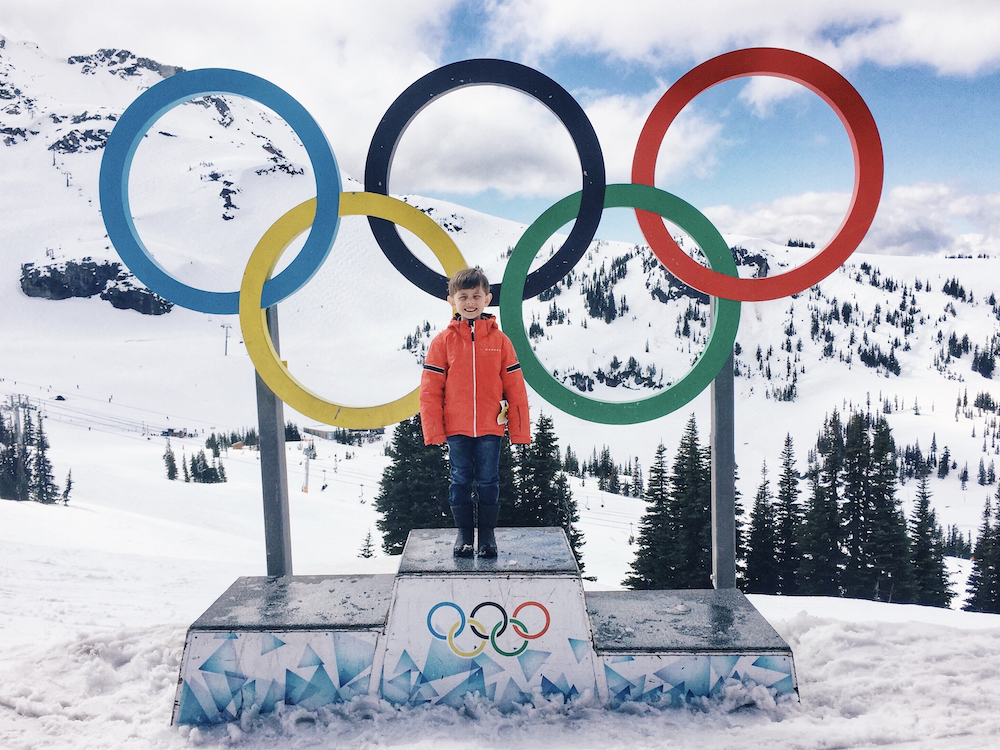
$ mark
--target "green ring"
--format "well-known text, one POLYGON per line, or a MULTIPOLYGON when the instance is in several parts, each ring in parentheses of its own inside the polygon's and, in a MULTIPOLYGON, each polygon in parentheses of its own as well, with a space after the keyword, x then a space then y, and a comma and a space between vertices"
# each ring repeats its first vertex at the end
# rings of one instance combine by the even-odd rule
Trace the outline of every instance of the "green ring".
MULTIPOLYGON (((512 342, 519 359, 525 380, 545 401, 567 413, 589 421, 607 424, 633 424, 648 421, 673 412, 688 403, 711 383, 731 354, 739 325, 741 303, 737 301, 715 298, 711 330, 706 348, 690 371, 680 380, 654 396, 632 402, 611 402, 588 398, 562 384, 551 375, 537 358, 525 333, 521 296, 530 265, 545 242, 561 227, 576 217, 582 195, 578 192, 560 201, 548 209, 526 230, 513 250, 505 271, 500 297, 500 310, 503 329, 512 342)), ((731 252, 717 229, 701 212, 676 196, 653 187, 639 184, 617 184, 607 186, 604 208, 626 207, 653 212, 676 224, 691 236, 706 256, 712 270, 734 277, 739 276, 731 252)))
MULTIPOLYGON (((520 648, 512 652, 506 652, 499 647, 496 642, 496 635, 502 624, 500 621, 494 627, 490 637, 491 643, 496 652, 503 656, 512 657, 518 656, 527 648, 528 640, 526 639, 520 648)), ((511 622, 517 623, 524 631, 525 627, 524 624, 512 618, 511 617, 511 622)))

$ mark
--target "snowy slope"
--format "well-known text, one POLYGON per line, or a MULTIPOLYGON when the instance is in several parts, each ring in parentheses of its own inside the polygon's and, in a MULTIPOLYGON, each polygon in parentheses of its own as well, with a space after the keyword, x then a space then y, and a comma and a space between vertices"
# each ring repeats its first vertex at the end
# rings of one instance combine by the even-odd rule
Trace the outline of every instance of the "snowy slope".
MULTIPOLYGON (((239 344, 238 318, 197 314, 178 308, 157 319, 114 310, 96 299, 53 302, 26 298, 17 290, 21 264, 75 259, 118 260, 106 239, 97 206, 97 176, 102 150, 80 134, 111 129, 121 108, 170 69, 123 53, 84 56, 70 64, 48 58, 30 45, 6 43, 0 58, 6 101, 2 125, 23 135, 7 136, 1 185, 6 205, 0 312, 11 325, 0 377, 144 405, 163 417, 189 403, 188 422, 237 426, 253 422, 252 368, 239 344), (39 348, 82 363, 70 370, 55 367, 39 348), (162 386, 148 388, 153 369, 165 375, 162 386), (219 356, 230 332, 230 357, 219 356)), ((908 258, 856 255, 835 275, 793 299, 744 304, 738 341, 737 455, 744 497, 753 495, 763 460, 775 465, 786 432, 795 439, 800 468, 826 413, 894 403, 889 419, 898 445, 948 446, 954 459, 975 475, 980 459, 995 460, 994 425, 984 454, 982 436, 992 414, 953 415, 956 398, 991 392, 994 382, 970 371, 971 354, 935 368, 935 358, 952 332, 984 347, 996 330, 997 318, 987 299, 997 286, 997 264, 989 259, 908 258), (900 376, 862 366, 858 354, 864 335, 886 355, 897 338, 900 376), (856 307, 853 324, 823 323, 824 338, 810 338, 811 317, 846 303, 856 307), (886 319, 899 306, 906 288, 915 328, 907 334, 886 319), (796 369, 796 400, 777 403, 772 396, 790 384, 789 363, 796 369), (954 277, 975 302, 961 302, 941 290, 954 277), (766 354, 772 380, 754 358, 758 347, 766 354), (789 322, 796 329, 789 342, 801 351, 783 352, 789 322)), ((138 151, 132 173, 132 207, 140 233, 163 267, 183 281, 215 290, 237 289, 246 259, 260 235, 281 213, 314 194, 306 153, 279 119, 238 96, 178 106, 158 122, 138 151)), ((436 331, 447 320, 448 307, 417 290, 392 269, 370 237, 364 218, 347 217, 330 257, 308 286, 280 306, 282 353, 299 379, 331 400, 358 405, 396 398, 412 389, 419 374, 419 360, 402 346, 426 322, 436 331)), ((610 373, 615 356, 624 365, 633 356, 644 374, 656 367, 655 382, 668 382, 684 373, 703 346, 704 330, 694 319, 691 338, 677 336, 689 305, 703 322, 708 310, 678 288, 645 249, 605 240, 597 243, 573 272, 574 286, 550 300, 526 302, 524 320, 546 321, 553 304, 564 316, 535 341, 539 357, 564 378, 610 373), (585 282, 625 257, 626 274, 610 288, 618 304, 625 297, 629 312, 608 323, 588 317, 581 291, 585 282)), ((531 408, 553 414, 562 443, 584 458, 607 443, 617 461, 648 466, 659 440, 671 447, 692 412, 707 440, 709 406, 705 394, 676 415, 635 427, 595 426, 563 414, 534 397, 531 408)), ((466 259, 501 279, 507 252, 525 227, 440 201, 410 196, 406 198, 450 230, 466 259)), ((975 529, 987 491, 974 486, 962 492, 955 473, 932 486, 943 523, 975 529)), ((775 273, 812 255, 812 249, 782 247, 745 237, 728 237, 729 244, 747 251, 741 274, 751 275, 763 257, 775 273)), ((611 400, 635 399, 653 392, 624 383, 611 389, 596 380, 591 396, 611 400)), ((436 268, 432 254, 414 241, 416 255, 436 268)), ((345 190, 360 190, 360 184, 345 174, 345 190)))
MULTIPOLYGON (((184 630, 236 576, 264 573, 259 467, 253 452, 229 452, 226 485, 170 484, 164 476, 160 430, 187 428, 200 438, 171 441, 176 453, 202 447, 204 433, 250 426, 256 421, 253 368, 240 341, 238 319, 182 310, 151 318, 94 298, 57 301, 26 297, 20 290, 21 265, 89 258, 114 261, 97 207, 100 131, 161 72, 128 56, 54 61, 30 46, 7 42, 0 55, 0 114, 4 243, 0 244, 0 402, 24 393, 45 412, 57 482, 72 468, 74 491, 67 508, 0 502, 0 639, 0 747, 167 747, 238 742, 246 746, 467 746, 466 736, 484 745, 635 746, 729 747, 766 738, 775 747, 864 747, 888 743, 949 748, 986 747, 996 732, 998 617, 845 601, 754 598, 795 649, 803 703, 730 713, 747 695, 702 713, 635 710, 642 715, 543 706, 508 718, 472 706, 466 714, 423 712, 407 715, 369 704, 314 718, 291 714, 253 726, 253 732, 175 734, 167 726, 184 630)), ((737 387, 737 450, 743 497, 752 497, 764 459, 774 471, 786 432, 794 437, 800 470, 826 413, 889 401, 896 444, 947 445, 960 466, 967 461, 974 478, 964 492, 955 475, 931 482, 940 521, 975 531, 985 497, 996 490, 974 484, 979 457, 996 457, 991 414, 954 409, 961 393, 1000 392, 970 367, 970 355, 936 367, 938 331, 983 344, 996 330, 997 317, 986 300, 998 286, 996 260, 854 256, 843 270, 795 299, 743 305, 737 387), (852 330, 886 350, 898 336, 900 376, 863 366, 849 343, 852 330), (812 311, 826 312, 854 302, 864 328, 829 322, 833 356, 824 356, 827 339, 810 337, 812 311), (885 317, 900 306, 904 285, 924 321, 906 336, 885 317), (797 355, 797 398, 789 403, 768 396, 787 383, 785 359, 797 355), (897 290, 872 286, 862 262, 899 283, 897 290), (954 277, 975 300, 960 302, 941 290, 954 277), (782 351, 789 319, 802 341, 802 352, 782 351), (772 380, 757 368, 757 348, 771 351, 772 380)), ((226 106, 188 104, 165 117, 138 150, 131 189, 137 227, 162 265, 183 280, 220 290, 238 287, 245 261, 261 233, 284 211, 313 194, 308 162, 289 131, 271 115, 231 97, 226 106)), ((280 306, 282 355, 303 383, 335 400, 361 405, 395 398, 415 387, 419 358, 403 345, 419 326, 444 326, 449 310, 399 277, 375 245, 362 218, 345 218, 331 257, 306 288, 280 306)), ((566 315, 534 343, 549 369, 592 376, 632 357, 669 380, 687 368, 704 340, 697 321, 691 338, 676 335, 692 298, 654 299, 652 288, 668 289, 667 276, 627 244, 602 241, 577 266, 574 285, 551 300, 526 303, 525 319, 545 320, 553 301, 566 315), (614 284, 614 297, 626 297, 630 312, 609 323, 586 316, 581 282, 629 253, 626 275, 614 284)), ((394 559, 357 557, 366 532, 378 536, 371 502, 385 461, 381 444, 351 449, 320 441, 307 492, 297 444, 288 446, 295 573, 391 572, 394 559)), ((660 440, 672 450, 691 412, 708 439, 708 403, 705 394, 679 413, 632 428, 594 425, 556 411, 533 395, 532 410, 553 414, 560 442, 583 458, 607 444, 616 460, 648 466, 660 440)), ((642 501, 599 493, 592 480, 573 483, 586 539, 584 558, 595 588, 618 587, 632 556, 627 537, 643 511, 642 501)), ((428 198, 407 197, 449 228, 466 258, 497 279, 524 226, 428 198)), ((810 252, 732 236, 729 244, 766 255, 773 270, 810 252)), ((591 396, 622 401, 652 392, 596 384, 591 396)), ((361 189, 345 174, 345 190, 361 189)), ((302 427, 311 420, 287 412, 302 427)), ((906 502, 913 482, 900 488, 906 502)))

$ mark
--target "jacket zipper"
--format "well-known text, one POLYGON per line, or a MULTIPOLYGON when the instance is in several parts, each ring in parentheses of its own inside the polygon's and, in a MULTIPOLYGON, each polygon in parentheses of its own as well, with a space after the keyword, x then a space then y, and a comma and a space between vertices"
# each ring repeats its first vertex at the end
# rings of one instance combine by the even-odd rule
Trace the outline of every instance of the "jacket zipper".
POLYGON ((477 402, 476 354, 475 341, 475 319, 469 321, 472 346, 473 384, 473 417, 474 421, 473 428, 473 437, 478 437, 477 402))

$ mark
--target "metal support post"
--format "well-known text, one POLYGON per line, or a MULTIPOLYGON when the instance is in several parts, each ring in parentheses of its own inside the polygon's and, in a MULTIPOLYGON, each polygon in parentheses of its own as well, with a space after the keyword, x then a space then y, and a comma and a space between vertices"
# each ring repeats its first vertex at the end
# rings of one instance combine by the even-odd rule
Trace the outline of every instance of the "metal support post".
MULTIPOLYGON (((292 575, 292 566, 286 460, 285 452, 283 404, 256 373, 256 384, 264 513, 265 539, 268 576, 279 577, 292 575)), ((277 307, 273 306, 266 310, 267 324, 275 350, 279 350, 277 307)))
POLYGON ((711 473, 712 487, 712 506, 713 582, 716 589, 736 589, 735 505, 734 365, 732 352, 712 383, 711 473))

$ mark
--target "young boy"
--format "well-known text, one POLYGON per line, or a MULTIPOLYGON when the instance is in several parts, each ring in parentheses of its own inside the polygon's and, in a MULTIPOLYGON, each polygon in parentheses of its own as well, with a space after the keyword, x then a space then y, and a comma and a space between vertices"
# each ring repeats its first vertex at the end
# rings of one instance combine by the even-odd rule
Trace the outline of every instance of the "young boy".
POLYGON ((513 443, 524 444, 531 442, 527 397, 522 372, 511 342, 499 329, 495 318, 483 311, 491 302, 490 285, 482 269, 461 270, 450 279, 448 301, 457 312, 448 327, 433 339, 426 356, 420 390, 420 412, 425 445, 448 443, 450 468, 450 503, 457 530, 454 552, 455 557, 472 557, 475 550, 482 558, 495 558, 498 552, 494 532, 499 510, 499 456, 505 426, 513 443), (474 546, 472 491, 473 481, 476 485, 479 499, 479 550, 474 546))

